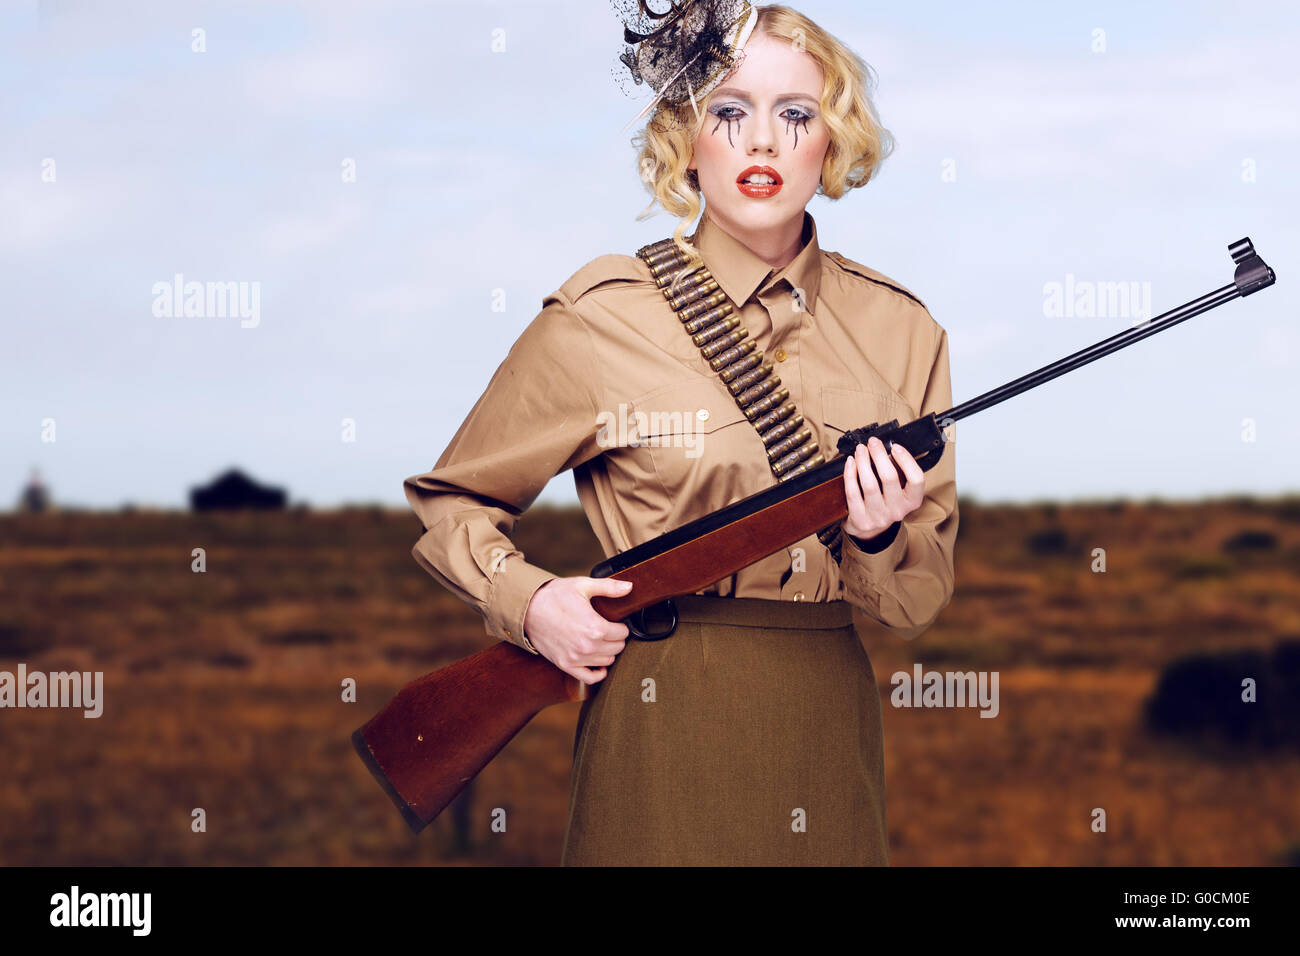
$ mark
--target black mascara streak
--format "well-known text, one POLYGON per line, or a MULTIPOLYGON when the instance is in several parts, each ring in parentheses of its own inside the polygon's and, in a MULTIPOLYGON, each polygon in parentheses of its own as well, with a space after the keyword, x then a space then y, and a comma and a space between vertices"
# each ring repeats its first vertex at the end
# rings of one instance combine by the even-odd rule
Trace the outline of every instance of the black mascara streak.
POLYGON ((798 139, 798 128, 801 122, 806 133, 807 131, 807 124, 810 117, 805 116, 797 118, 787 118, 787 134, 789 133, 791 124, 795 124, 795 142, 792 149, 797 149, 798 139))
POLYGON ((739 119, 732 117, 723 117, 719 116, 719 120, 711 134, 715 134, 719 126, 724 122, 726 122, 728 126, 728 136, 729 146, 735 147, 731 137, 731 123, 733 122, 739 123, 739 119))

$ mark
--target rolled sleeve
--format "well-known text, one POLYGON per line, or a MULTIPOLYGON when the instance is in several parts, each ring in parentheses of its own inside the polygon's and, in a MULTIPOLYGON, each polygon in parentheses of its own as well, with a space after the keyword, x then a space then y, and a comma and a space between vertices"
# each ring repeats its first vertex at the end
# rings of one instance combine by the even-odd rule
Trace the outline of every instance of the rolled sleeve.
POLYGON ((548 582, 559 576, 523 560, 522 555, 514 560, 508 560, 504 569, 496 574, 492 579, 488 602, 486 626, 489 633, 501 633, 505 639, 514 641, 532 652, 538 653, 525 632, 524 622, 527 609, 535 592, 548 582))
POLYGON ((404 479, 405 496, 426 529, 411 551, 418 564, 459 598, 481 612, 488 635, 537 653, 523 626, 527 609, 535 591, 557 575, 530 562, 511 540, 518 520, 551 478, 600 454, 597 414, 603 395, 589 329, 568 300, 559 290, 546 298, 541 312, 523 332, 431 471, 404 479))

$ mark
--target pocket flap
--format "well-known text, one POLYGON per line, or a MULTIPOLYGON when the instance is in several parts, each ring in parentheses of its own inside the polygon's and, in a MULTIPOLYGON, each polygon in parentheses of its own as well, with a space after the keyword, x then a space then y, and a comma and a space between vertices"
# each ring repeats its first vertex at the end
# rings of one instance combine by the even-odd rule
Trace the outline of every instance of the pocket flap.
POLYGON ((876 392, 839 386, 823 386, 821 392, 824 423, 841 432, 895 419, 903 424, 916 418, 899 399, 876 392))
POLYGON ((720 379, 696 378, 663 386, 629 403, 633 411, 644 417, 644 423, 637 419, 643 437, 688 433, 710 433, 726 425, 748 421, 734 399, 720 379))

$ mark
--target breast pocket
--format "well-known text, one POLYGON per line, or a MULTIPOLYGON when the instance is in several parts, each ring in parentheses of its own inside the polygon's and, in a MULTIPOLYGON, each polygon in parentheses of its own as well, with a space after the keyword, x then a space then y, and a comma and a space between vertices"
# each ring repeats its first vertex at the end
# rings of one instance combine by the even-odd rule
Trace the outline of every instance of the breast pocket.
POLYGON ((838 386, 824 386, 821 390, 824 430, 824 450, 829 452, 828 458, 839 454, 837 446, 840 437, 849 430, 896 419, 901 425, 913 420, 917 417, 901 398, 877 392, 838 386))
POLYGON ((703 501, 726 503, 756 465, 765 461, 761 440, 722 382, 698 378, 667 384, 631 402, 630 427, 636 438, 635 450, 648 459, 669 498, 693 497, 703 501))

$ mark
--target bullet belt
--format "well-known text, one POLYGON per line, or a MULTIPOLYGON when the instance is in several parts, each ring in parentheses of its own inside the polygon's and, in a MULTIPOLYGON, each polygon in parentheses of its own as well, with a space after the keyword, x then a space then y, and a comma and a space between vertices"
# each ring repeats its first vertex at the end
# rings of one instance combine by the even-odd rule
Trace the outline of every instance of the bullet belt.
MULTIPOLYGON (((764 443, 772 472, 779 481, 786 481, 826 461, 805 420, 774 373, 773 363, 763 361, 764 356, 741 322, 741 316, 703 263, 692 271, 687 268, 688 258, 669 237, 638 249, 637 254, 646 263, 655 281, 703 357, 720 378, 764 443)), ((839 522, 818 531, 818 540, 829 549, 837 563, 841 560, 842 534, 839 522)))

